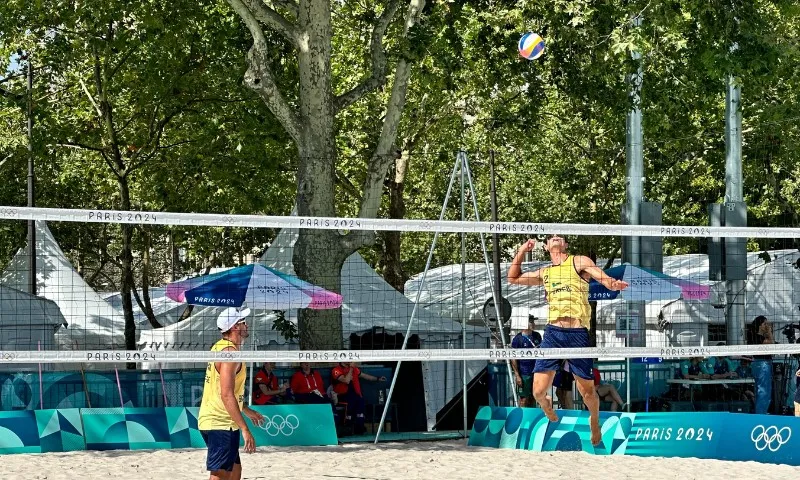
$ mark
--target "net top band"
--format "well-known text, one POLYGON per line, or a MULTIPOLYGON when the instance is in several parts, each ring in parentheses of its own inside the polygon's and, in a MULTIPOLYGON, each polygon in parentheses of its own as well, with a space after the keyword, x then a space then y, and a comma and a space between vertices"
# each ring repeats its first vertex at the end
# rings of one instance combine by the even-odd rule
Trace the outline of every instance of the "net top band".
POLYGON ((626 358, 649 358, 676 359, 694 357, 707 357, 800 354, 800 344, 775 344, 767 345, 709 346, 685 347, 595 347, 589 348, 465 349, 360 350, 322 351, 265 351, 261 350, 213 352, 209 351, 125 351, 105 350, 87 351, 83 350, 65 351, 0 351, 0 364, 9 363, 107 363, 130 362, 186 363, 221 362, 306 362, 315 363, 396 361, 495 360, 517 360, 591 358, 602 360, 626 358))
POLYGON ((346 231, 420 231, 424 232, 538 235, 554 234, 592 236, 688 237, 719 238, 800 238, 800 228, 784 227, 730 227, 598 224, 518 222, 465 221, 332 217, 233 215, 206 213, 185 213, 103 210, 0 206, 0 220, 32 220, 37 221, 153 225, 180 225, 185 226, 320 229, 346 231))

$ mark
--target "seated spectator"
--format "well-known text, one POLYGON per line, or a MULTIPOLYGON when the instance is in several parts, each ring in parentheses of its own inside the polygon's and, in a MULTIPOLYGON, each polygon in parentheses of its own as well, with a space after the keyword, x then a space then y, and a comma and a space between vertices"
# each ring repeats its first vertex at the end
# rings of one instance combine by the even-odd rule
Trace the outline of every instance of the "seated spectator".
POLYGON ((355 415, 355 422, 353 425, 353 432, 357 435, 366 433, 364 412, 365 410, 365 404, 361 390, 360 379, 385 382, 385 377, 377 377, 364 373, 357 367, 348 362, 340 362, 338 366, 334 367, 331 374, 331 382, 333 386, 333 391, 337 396, 337 401, 348 404, 345 413, 345 422, 348 423, 352 422, 353 415, 355 415))
POLYGON ((752 357, 740 357, 739 363, 736 369, 737 377, 740 378, 751 378, 752 376, 751 365, 752 357))
POLYGON ((254 378, 253 400, 253 404, 258 405, 272 405, 282 403, 285 399, 286 391, 289 387, 289 383, 285 383, 279 386, 278 380, 277 376, 273 373, 274 365, 272 362, 264 362, 262 366, 256 374, 254 378))
MULTIPOLYGON (((686 360, 681 360, 675 378, 679 379, 696 380, 710 379, 713 372, 704 361, 702 357, 693 357, 686 360)), ((702 386, 698 385, 682 385, 683 388, 679 390, 683 392, 688 399, 692 397, 691 391, 694 390, 694 399, 701 399, 702 391, 702 386)))
POLYGON ((679 378, 691 380, 706 379, 710 379, 712 371, 708 368, 702 357, 692 357, 691 359, 680 361, 679 378))
POLYGON ((325 387, 322 378, 319 372, 312 369, 310 362, 302 362, 300 365, 300 370, 294 373, 290 381, 291 389, 297 404, 324 404, 331 402, 325 394, 325 387))
POLYGON ((593 368, 594 383, 597 394, 601 401, 608 402, 611 404, 610 411, 616 412, 616 411, 624 409, 625 405, 626 405, 621 398, 615 386, 610 384, 602 384, 599 370, 597 368, 593 368))
POLYGON ((711 371, 711 379, 724 379, 731 378, 733 379, 738 378, 737 367, 733 361, 727 357, 721 357, 717 358, 711 357, 707 362, 707 371, 711 371))

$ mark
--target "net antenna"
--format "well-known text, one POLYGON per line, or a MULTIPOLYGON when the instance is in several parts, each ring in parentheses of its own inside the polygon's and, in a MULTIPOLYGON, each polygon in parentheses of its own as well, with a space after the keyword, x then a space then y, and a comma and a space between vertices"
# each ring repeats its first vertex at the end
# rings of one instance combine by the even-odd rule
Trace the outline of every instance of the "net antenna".
MULTIPOLYGON (((459 174, 461 191, 460 196, 461 222, 466 221, 466 189, 469 188, 475 218, 474 222, 480 222, 480 218, 474 185, 467 155, 465 151, 458 151, 438 220, 443 221, 457 173, 459 174)), ((508 347, 503 326, 503 317, 500 311, 500 302, 489 262, 484 233, 479 234, 486 272, 494 300, 495 316, 503 350, 508 347)), ((439 232, 435 231, 434 235, 416 296, 401 350, 405 350, 412 328, 438 238, 439 232)), ((466 302, 466 232, 461 231, 461 238, 461 298, 462 348, 466 349, 466 337, 467 311, 466 302)), ((376 431, 375 444, 379 442, 380 434, 383 429, 393 394, 402 361, 398 361, 397 366, 394 371, 388 394, 378 427, 376 431)), ((465 359, 462 366, 462 392, 464 437, 468 437, 467 420, 467 367, 465 359)), ((519 405, 518 397, 515 384, 511 372, 510 360, 505 359, 507 375, 515 406, 519 405)))

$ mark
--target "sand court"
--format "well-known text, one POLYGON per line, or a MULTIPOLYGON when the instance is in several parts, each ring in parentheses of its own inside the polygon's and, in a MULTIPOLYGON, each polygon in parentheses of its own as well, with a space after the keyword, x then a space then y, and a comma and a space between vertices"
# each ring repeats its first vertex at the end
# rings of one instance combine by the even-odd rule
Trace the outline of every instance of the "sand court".
MULTIPOLYGON (((260 448, 254 455, 243 455, 244 478, 250 480, 283 479, 348 479, 385 480, 491 478, 524 478, 534 475, 541 478, 643 479, 651 480, 672 479, 700 479, 704 480, 800 478, 800 467, 781 465, 686 458, 652 458, 628 456, 595 456, 580 452, 542 452, 466 447, 463 441, 388 443, 375 446, 368 444, 353 444, 331 447, 260 448)), ((129 480, 172 480, 207 479, 208 475, 204 468, 205 449, 184 450, 82 452, 5 455, 2 460, 4 477, 9 478, 60 480, 79 478, 129 480)))

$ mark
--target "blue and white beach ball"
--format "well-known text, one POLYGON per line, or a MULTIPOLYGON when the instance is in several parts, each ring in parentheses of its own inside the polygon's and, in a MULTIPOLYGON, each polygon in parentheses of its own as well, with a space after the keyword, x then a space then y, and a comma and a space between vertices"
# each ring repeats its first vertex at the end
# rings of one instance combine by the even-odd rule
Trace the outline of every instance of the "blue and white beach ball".
POLYGON ((529 60, 534 60, 539 58, 544 52, 545 44, 543 39, 536 33, 530 32, 524 34, 519 41, 518 49, 521 56, 529 60))

